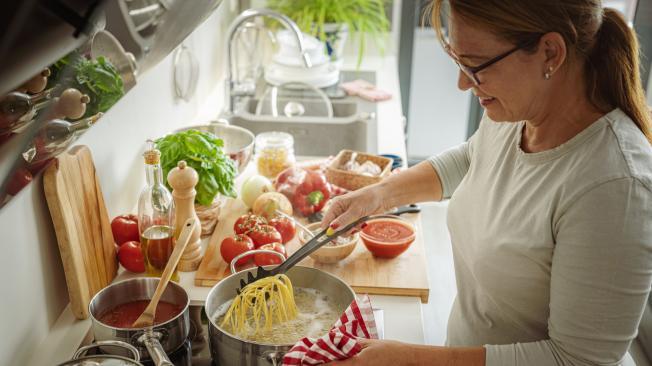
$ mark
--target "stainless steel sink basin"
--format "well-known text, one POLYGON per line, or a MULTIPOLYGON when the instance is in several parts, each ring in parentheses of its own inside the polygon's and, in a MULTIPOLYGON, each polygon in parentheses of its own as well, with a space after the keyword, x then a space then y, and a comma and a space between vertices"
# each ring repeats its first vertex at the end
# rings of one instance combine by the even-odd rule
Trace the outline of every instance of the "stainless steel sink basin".
MULTIPOLYGON (((333 118, 325 117, 323 101, 317 98, 284 96, 278 99, 278 116, 272 116, 269 101, 264 102, 258 116, 256 112, 260 99, 253 97, 242 98, 237 104, 235 112, 232 116, 226 117, 231 124, 243 127, 256 134, 269 131, 280 131, 292 134, 295 140, 295 154, 306 156, 324 156, 333 155, 344 149, 377 153, 377 137, 376 104, 358 98, 349 96, 335 99, 331 99, 333 110, 333 118), (284 106, 290 101, 301 105, 302 115, 298 116, 286 117, 283 112, 284 106)), ((374 81, 375 77, 374 72, 356 72, 355 77, 374 81)), ((347 73, 343 74, 345 81, 347 73)))

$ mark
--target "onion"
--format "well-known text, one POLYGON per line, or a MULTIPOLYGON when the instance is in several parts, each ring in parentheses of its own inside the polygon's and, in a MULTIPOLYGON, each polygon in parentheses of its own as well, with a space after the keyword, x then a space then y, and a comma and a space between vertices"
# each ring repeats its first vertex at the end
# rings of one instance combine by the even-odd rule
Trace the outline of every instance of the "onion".
POLYGON ((268 220, 278 215, 276 211, 280 211, 290 216, 291 216, 293 212, 292 205, 288 198, 283 194, 276 192, 268 192, 259 196, 255 201, 252 208, 252 212, 257 215, 265 217, 268 220))
POLYGON ((265 177, 260 175, 255 175, 246 179, 242 186, 241 191, 241 199, 248 207, 252 207, 256 199, 264 193, 274 191, 273 185, 271 181, 265 177))

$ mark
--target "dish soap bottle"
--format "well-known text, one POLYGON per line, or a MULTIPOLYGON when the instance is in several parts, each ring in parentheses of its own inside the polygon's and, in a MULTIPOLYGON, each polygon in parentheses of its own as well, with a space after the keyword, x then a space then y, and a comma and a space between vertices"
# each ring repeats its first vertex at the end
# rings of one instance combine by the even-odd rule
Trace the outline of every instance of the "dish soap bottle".
MULTIPOLYGON (((149 276, 160 277, 172 253, 174 246, 174 207, 173 198, 169 190, 165 187, 160 162, 160 151, 155 149, 153 140, 147 140, 148 147, 143 156, 145 160, 147 185, 140 195, 138 207, 139 230, 141 241, 141 248, 145 262, 146 274, 149 276)), ((176 281, 180 280, 176 268, 171 278, 176 281)))

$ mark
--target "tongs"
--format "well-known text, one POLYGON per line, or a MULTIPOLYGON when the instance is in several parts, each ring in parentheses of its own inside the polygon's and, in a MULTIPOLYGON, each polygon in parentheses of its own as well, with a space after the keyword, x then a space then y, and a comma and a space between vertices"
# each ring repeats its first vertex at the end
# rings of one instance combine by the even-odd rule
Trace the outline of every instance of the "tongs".
POLYGON ((399 216, 406 213, 419 213, 421 210, 417 205, 413 204, 401 207, 390 213, 365 216, 360 218, 340 229, 334 232, 329 228, 325 229, 314 235, 312 239, 307 242, 298 250, 282 263, 269 271, 258 265, 255 276, 251 271, 247 273, 247 281, 240 279, 240 288, 236 290, 238 294, 247 285, 265 277, 273 276, 285 273, 291 268, 316 250, 337 238, 347 233, 359 225, 369 220, 379 218, 391 218, 395 216, 399 216))

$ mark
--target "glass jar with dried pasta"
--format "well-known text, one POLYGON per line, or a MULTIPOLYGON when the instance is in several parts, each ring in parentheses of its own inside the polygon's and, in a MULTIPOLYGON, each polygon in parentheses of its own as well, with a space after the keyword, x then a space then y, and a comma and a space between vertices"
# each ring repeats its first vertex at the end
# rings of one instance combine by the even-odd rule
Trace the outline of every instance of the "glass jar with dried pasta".
POLYGON ((258 173, 271 179, 273 179, 282 171, 295 163, 294 148, 294 140, 292 135, 282 132, 264 132, 256 136, 255 144, 256 152, 256 158, 258 173))

